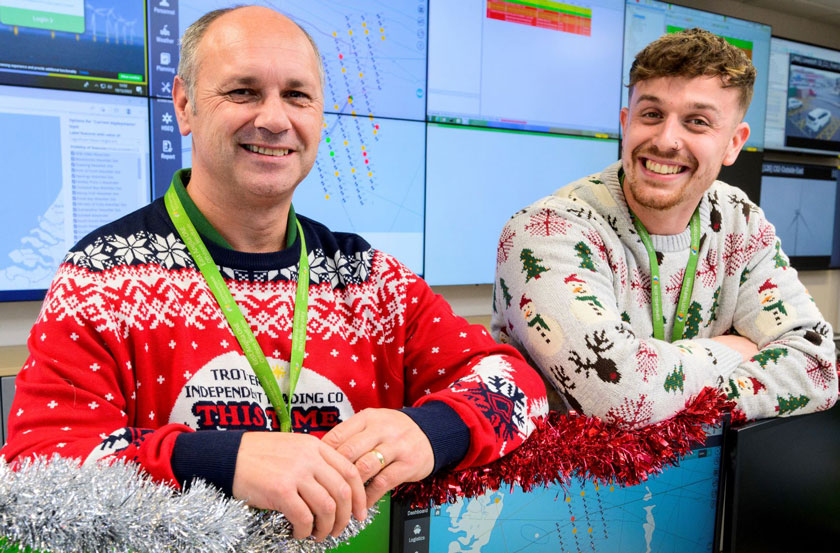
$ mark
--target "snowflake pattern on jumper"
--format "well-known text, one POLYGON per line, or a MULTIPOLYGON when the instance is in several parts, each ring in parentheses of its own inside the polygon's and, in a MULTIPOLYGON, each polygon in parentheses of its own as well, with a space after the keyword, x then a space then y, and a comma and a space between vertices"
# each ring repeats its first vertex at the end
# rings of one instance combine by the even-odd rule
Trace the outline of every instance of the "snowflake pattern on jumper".
POLYGON ((773 227, 743 192, 718 181, 711 185, 699 204, 702 233, 695 282, 685 313, 676 313, 688 253, 689 231, 673 236, 650 236, 660 264, 664 340, 653 339, 650 261, 646 250, 635 231, 619 179, 621 161, 597 175, 578 180, 518 212, 506 224, 501 236, 511 237, 506 247, 522 254, 520 259, 498 258, 496 283, 504 281, 507 294, 514 298, 507 306, 501 294, 492 317, 492 331, 525 352, 575 411, 626 422, 649 424, 664 420, 678 412, 707 385, 732 394, 744 419, 819 410, 836 399, 837 381, 832 343, 825 337, 828 326, 792 270, 788 270, 773 227), (526 296, 527 313, 538 313, 540 320, 562 332, 563 348, 548 354, 541 335, 521 331, 525 326, 516 299, 526 296), (740 354, 712 337, 735 332, 762 347, 758 356, 744 363, 740 354), (551 221, 556 227, 566 220, 562 233, 534 235, 536 220, 551 221), (685 325, 680 339, 671 344, 672 328, 680 319, 685 325), (782 305, 771 299, 767 279, 778 288, 782 305))

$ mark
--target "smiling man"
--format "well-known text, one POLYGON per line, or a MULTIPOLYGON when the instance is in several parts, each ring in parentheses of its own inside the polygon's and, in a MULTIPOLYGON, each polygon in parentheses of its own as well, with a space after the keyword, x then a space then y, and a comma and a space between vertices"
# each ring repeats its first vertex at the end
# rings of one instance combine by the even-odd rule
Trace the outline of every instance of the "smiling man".
POLYGON ((323 120, 323 68, 314 42, 300 27, 279 13, 261 6, 210 11, 186 30, 172 95, 181 133, 192 136, 192 169, 177 172, 165 198, 91 233, 72 249, 57 273, 29 342, 30 358, 18 376, 5 456, 8 462, 35 454, 81 458, 86 464, 119 457, 135 461, 153 478, 182 486, 198 476, 254 506, 282 511, 293 524, 295 537, 339 535, 353 513, 360 520, 375 501, 399 483, 419 480, 437 470, 485 464, 518 447, 534 427, 532 418, 547 413, 544 384, 513 347, 496 344, 484 329, 455 316, 447 303, 396 259, 372 248, 358 235, 332 232, 319 223, 294 213, 291 196, 315 163, 323 120))
POLYGON ((598 174, 583 178, 515 214, 503 230, 499 245, 492 328, 496 338, 512 343, 535 362, 569 408, 627 427, 638 427, 669 419, 705 387, 719 387, 748 419, 812 412, 829 408, 836 400, 838 387, 832 333, 782 251, 772 225, 741 190, 715 180, 722 166, 734 163, 751 130, 743 118, 751 99, 756 70, 742 51, 709 32, 695 29, 664 36, 638 53, 630 71, 629 106, 621 110, 622 159, 598 174), (551 320, 551 344, 533 330, 532 319, 551 320), (528 298, 528 316, 519 308, 528 298))

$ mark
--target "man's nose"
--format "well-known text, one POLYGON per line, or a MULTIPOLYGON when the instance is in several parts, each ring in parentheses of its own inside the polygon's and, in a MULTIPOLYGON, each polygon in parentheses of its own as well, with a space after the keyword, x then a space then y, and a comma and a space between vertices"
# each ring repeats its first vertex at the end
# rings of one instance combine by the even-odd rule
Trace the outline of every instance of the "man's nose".
POLYGON ((683 146, 683 128, 676 116, 670 116, 665 118, 657 128, 657 132, 653 140, 654 145, 661 153, 671 153, 680 150, 683 146))
POLYGON ((280 97, 271 95, 264 98, 258 107, 258 112, 255 118, 254 123, 255 127, 265 129, 272 133, 277 134, 287 130, 291 127, 291 123, 288 111, 291 107, 280 97))

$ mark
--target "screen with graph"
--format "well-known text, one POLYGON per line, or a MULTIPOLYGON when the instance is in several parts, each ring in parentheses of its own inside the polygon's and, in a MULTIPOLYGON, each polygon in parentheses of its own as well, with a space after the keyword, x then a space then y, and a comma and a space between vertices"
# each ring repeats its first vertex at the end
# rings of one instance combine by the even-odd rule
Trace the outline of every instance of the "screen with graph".
POLYGON ((769 70, 768 99, 765 129, 765 148, 773 149, 820 153, 825 152, 840 152, 840 51, 824 48, 790 40, 773 37, 771 41, 771 57, 769 70))
MULTIPOLYGON (((690 28, 699 27, 722 37, 745 52, 757 70, 753 99, 744 119, 750 126, 751 133, 745 145, 747 151, 760 150, 764 148, 766 97, 770 56, 771 26, 763 24, 653 0, 627 0, 625 16, 623 82, 629 82, 629 71, 636 54, 648 44, 662 35, 690 28)), ((627 106, 627 88, 622 86, 622 106, 627 106)))
POLYGON ((144 1, 129 0, 0 0, 0 82, 13 85, 39 86, 107 93, 143 96, 147 94, 146 43, 146 16, 144 1))
POLYGON ((840 245, 840 225, 838 219, 838 181, 840 170, 827 166, 787 163, 765 162, 762 167, 761 198, 760 204, 767 218, 775 227, 777 236, 781 239, 782 250, 790 257, 792 266, 801 269, 829 268, 840 265, 836 251, 840 245))

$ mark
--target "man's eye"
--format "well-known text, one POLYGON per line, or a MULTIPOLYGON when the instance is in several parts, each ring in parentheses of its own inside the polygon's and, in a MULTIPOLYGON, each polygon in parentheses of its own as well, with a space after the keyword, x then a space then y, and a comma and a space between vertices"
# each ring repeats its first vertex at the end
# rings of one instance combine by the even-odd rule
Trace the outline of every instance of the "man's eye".
POLYGON ((641 114, 642 119, 643 118, 652 119, 657 119, 661 117, 659 113, 655 111, 651 111, 649 112, 645 112, 641 114))
POLYGON ((228 95, 233 96, 247 96, 252 95, 252 92, 248 89, 235 89, 228 92, 228 95))
POLYGON ((690 119, 689 122, 691 125, 700 126, 709 126, 709 124, 706 120, 697 118, 693 118, 695 119, 690 119))

